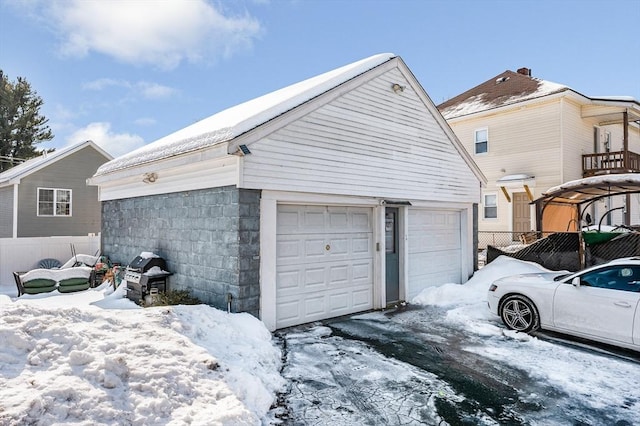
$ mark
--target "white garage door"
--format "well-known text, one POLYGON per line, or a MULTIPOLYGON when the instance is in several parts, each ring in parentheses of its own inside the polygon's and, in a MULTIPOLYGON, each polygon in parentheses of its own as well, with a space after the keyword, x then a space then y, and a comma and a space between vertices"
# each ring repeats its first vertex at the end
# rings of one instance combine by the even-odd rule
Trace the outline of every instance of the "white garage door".
POLYGON ((373 298, 373 243, 372 208, 348 207, 279 205, 277 213, 276 327, 280 328, 371 309, 373 298))
POLYGON ((408 223, 409 257, 409 292, 407 300, 411 300, 425 288, 451 282, 456 283, 461 283, 462 258, 461 231, 461 218, 460 211, 430 210, 410 209, 408 223))

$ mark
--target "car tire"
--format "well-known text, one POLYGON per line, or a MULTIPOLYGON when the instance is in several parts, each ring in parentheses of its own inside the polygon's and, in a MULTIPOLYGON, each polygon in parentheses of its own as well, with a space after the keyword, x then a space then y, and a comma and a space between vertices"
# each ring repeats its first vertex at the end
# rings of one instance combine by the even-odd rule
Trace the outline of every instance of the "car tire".
POLYGON ((540 326, 539 314, 533 302, 527 297, 520 295, 509 295, 501 302, 499 311, 501 319, 508 329, 529 333, 538 330, 540 326))

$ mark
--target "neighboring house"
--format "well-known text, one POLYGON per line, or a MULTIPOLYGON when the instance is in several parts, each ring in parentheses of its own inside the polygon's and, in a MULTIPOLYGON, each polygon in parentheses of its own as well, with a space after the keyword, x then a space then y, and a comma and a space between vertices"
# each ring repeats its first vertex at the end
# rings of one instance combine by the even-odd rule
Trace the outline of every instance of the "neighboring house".
MULTIPOLYGON (((532 202, 549 189, 566 182, 590 176, 611 173, 640 172, 640 102, 628 97, 587 97, 566 86, 534 78, 528 68, 521 68, 517 72, 507 71, 439 105, 439 109, 488 180, 487 187, 483 189, 479 219, 479 231, 513 232, 514 240, 521 233, 532 230, 557 231, 577 230, 578 221, 574 209, 549 205, 540 219, 532 202)), ((640 224, 640 198, 635 194, 626 197, 617 197, 596 202, 589 206, 587 211, 596 225, 605 214, 604 224, 640 224), (618 209, 606 215, 613 207, 618 209)))
POLYGON ((85 236, 92 233, 97 234, 101 231, 101 213, 97 187, 87 185, 87 179, 91 177, 100 166, 113 158, 90 140, 30 159, 0 174, 0 238, 42 237, 57 236, 85 236))
POLYGON ((404 62, 392 54, 379 54, 230 108, 101 166, 91 182, 99 186, 103 208, 102 249, 114 260, 126 264, 142 251, 153 251, 167 260, 171 289, 188 289, 199 299, 218 308, 249 312, 261 318, 270 330, 385 306, 391 303, 410 299, 426 287, 449 282, 465 282, 474 270, 474 218, 484 178, 404 62))

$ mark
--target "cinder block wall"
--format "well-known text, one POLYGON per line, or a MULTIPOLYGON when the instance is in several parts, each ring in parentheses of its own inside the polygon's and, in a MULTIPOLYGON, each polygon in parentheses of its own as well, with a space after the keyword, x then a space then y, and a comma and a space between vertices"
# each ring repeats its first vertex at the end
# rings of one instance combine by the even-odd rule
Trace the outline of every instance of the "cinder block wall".
POLYGON ((186 289, 203 302, 220 309, 227 310, 227 294, 232 295, 231 312, 249 312, 258 318, 260 289, 259 280, 260 254, 260 191, 225 187, 108 201, 102 202, 102 250, 112 261, 119 262, 124 266, 143 251, 151 251, 166 259, 168 268, 174 274, 169 279, 169 287, 176 290, 186 289))

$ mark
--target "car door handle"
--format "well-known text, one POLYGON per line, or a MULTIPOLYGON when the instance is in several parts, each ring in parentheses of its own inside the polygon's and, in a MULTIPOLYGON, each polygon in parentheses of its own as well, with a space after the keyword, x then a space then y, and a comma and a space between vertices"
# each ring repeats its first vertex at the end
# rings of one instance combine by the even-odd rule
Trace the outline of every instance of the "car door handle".
POLYGON ((632 305, 628 303, 623 301, 618 301, 620 302, 614 302, 615 305, 618 306, 626 308, 630 308, 631 306, 632 305))

